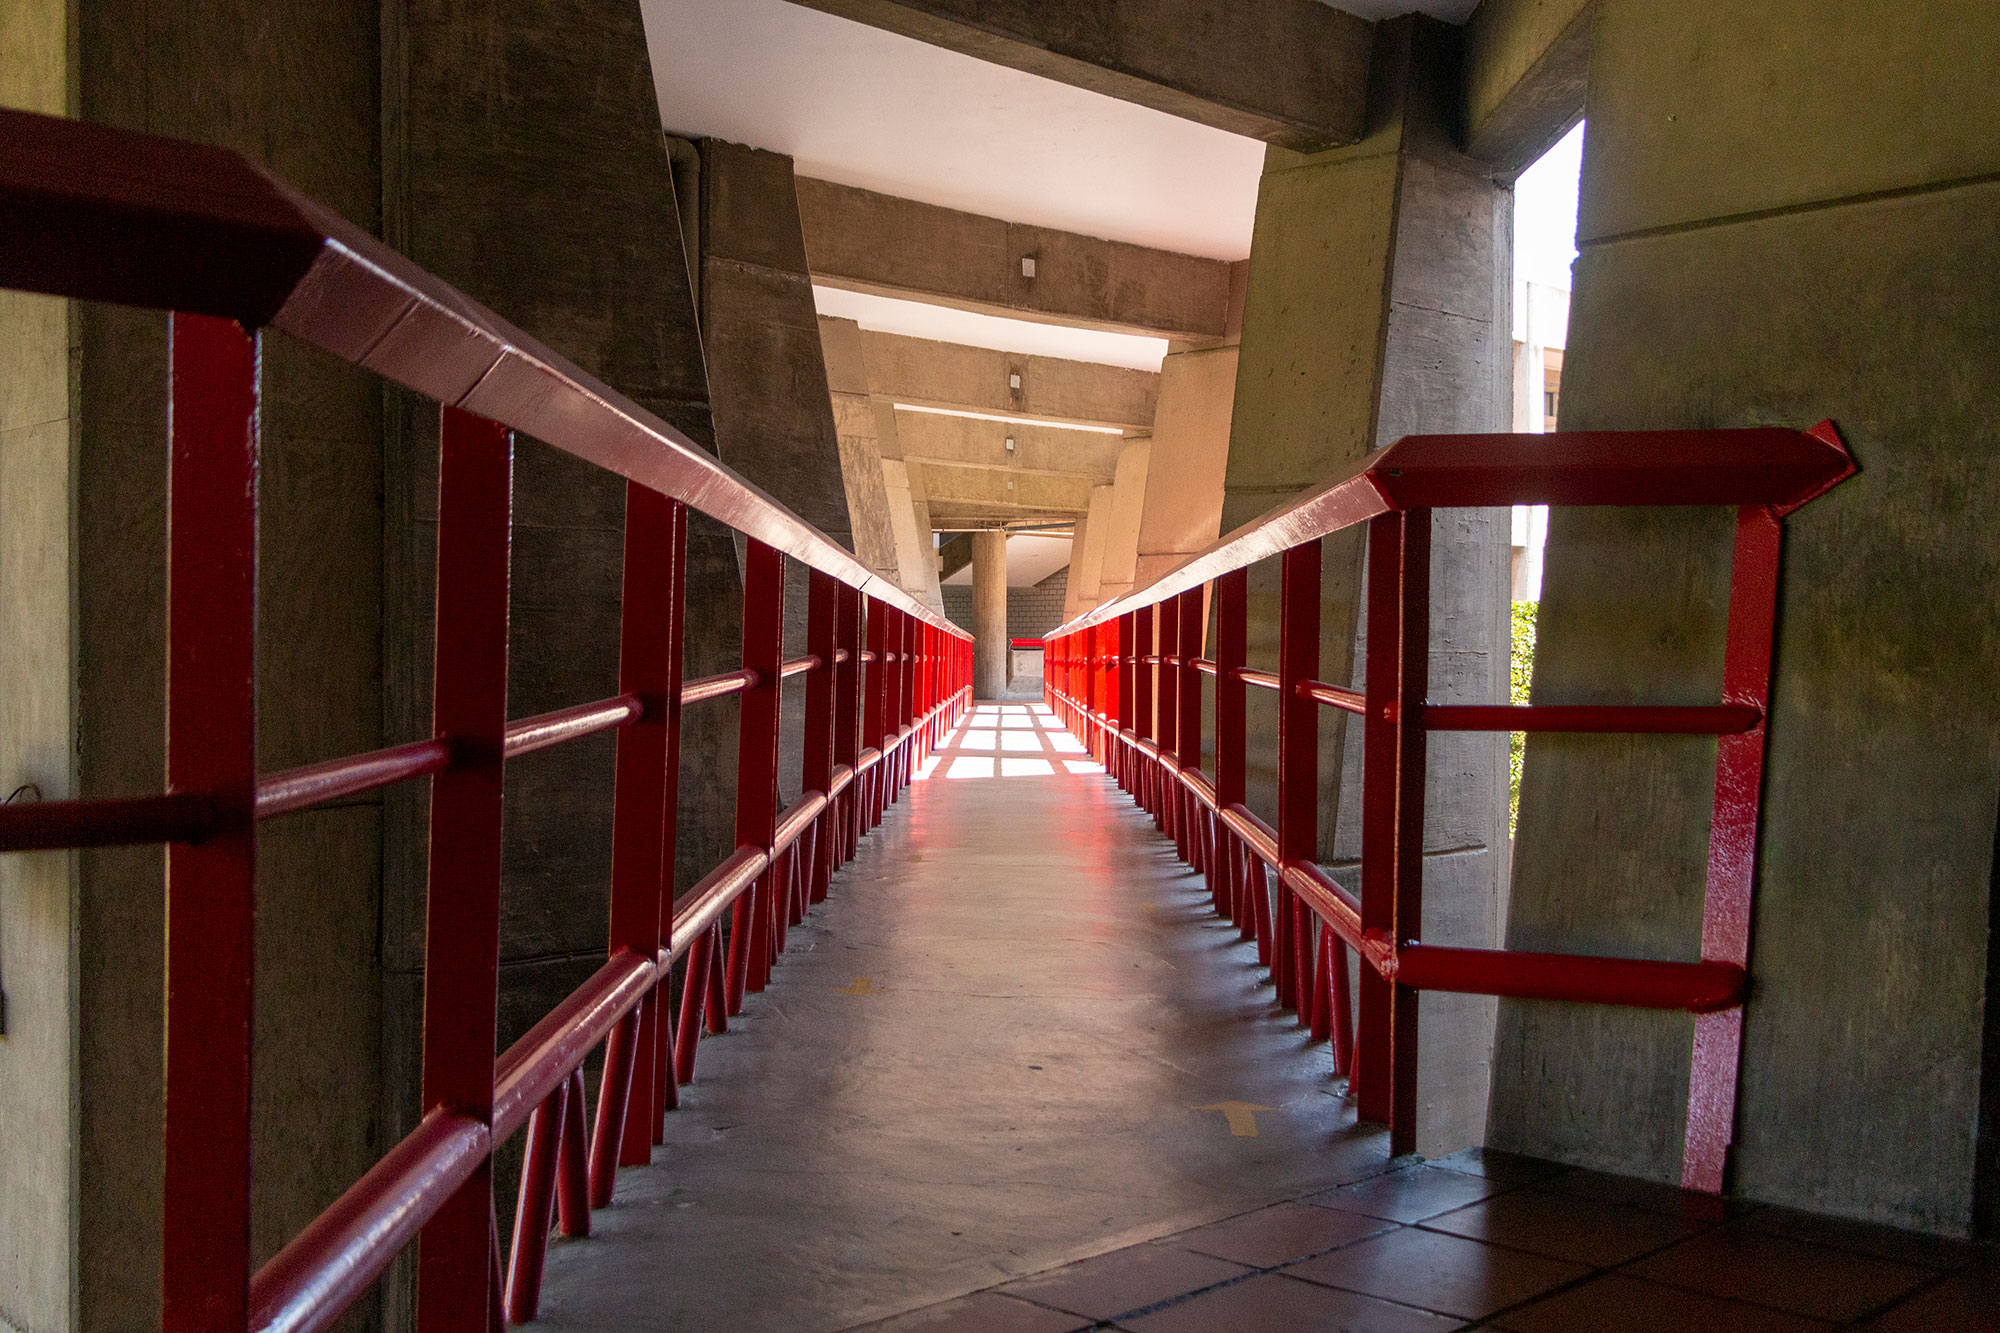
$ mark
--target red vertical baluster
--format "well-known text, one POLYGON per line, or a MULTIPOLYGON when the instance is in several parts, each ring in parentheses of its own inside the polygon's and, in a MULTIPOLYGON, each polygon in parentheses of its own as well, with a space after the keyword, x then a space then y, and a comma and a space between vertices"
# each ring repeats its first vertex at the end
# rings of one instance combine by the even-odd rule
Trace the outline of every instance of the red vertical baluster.
MULTIPOLYGON (((620 693, 639 695, 645 712, 618 734, 615 765, 609 951, 654 959, 663 943, 663 916, 670 898, 674 783, 670 774, 670 702, 679 696, 672 666, 680 636, 675 540, 679 503, 634 481, 628 484, 621 612, 620 693)), ((599 1157, 616 1150, 616 1164, 638 1165, 647 1163, 661 1090, 654 1085, 658 987, 640 1003, 636 1044, 618 1052, 633 1067, 625 1077, 630 1092, 625 1107, 600 1096, 596 1128, 599 1157)))
MULTIPOLYGON (((507 691, 512 435, 504 426, 446 406, 441 421, 433 734, 450 742, 454 766, 432 780, 424 997, 423 1106, 426 1113, 444 1107, 490 1124, 494 1086, 503 784, 507 691)), ((487 1320, 493 1254, 491 1172, 487 1161, 424 1228, 419 1249, 418 1328, 423 1333, 482 1328, 487 1320)))
MULTIPOLYGON (((1244 802, 1246 789, 1246 686, 1239 673, 1247 663, 1247 570, 1239 569, 1220 576, 1217 582, 1216 766, 1215 775, 1218 811, 1227 811, 1244 802)), ((1225 854, 1229 879, 1230 907, 1243 939, 1254 935, 1254 916, 1248 909, 1247 847, 1225 854)), ((1227 847, 1238 848, 1237 840, 1225 831, 1220 836, 1227 847)))
POLYGON ((1309 943, 1299 900, 1285 884, 1281 868, 1298 861, 1316 861, 1318 837, 1318 704, 1300 695, 1301 685, 1316 677, 1319 659, 1321 574, 1321 546, 1315 539, 1291 548, 1282 556, 1277 784, 1278 788, 1277 846, 1280 871, 1275 881, 1277 938, 1283 975, 1278 998, 1287 1007, 1306 1010, 1310 1007, 1311 969, 1309 959, 1301 967, 1302 947, 1309 943))
MULTIPOLYGON (((1203 615, 1203 590, 1198 587, 1176 597, 1177 658, 1175 699, 1177 712, 1175 739, 1177 763, 1184 769, 1199 769, 1201 758, 1201 697, 1199 672, 1195 664, 1200 655, 1205 626, 1203 615)), ((1197 869, 1203 868, 1199 840, 1199 801, 1190 787, 1176 779, 1173 795, 1182 813, 1180 842, 1182 858, 1197 869)))
MULTIPOLYGON (((1701 959, 1747 967, 1758 836, 1768 708, 1782 538, 1781 520, 1769 507, 1745 506, 1739 510, 1733 559, 1722 702, 1758 708, 1761 721, 1750 731, 1718 739, 1716 783, 1704 907, 1701 959)), ((1743 1016, 1741 1006, 1695 1017, 1682 1187, 1712 1193, 1721 1192, 1733 1132, 1743 1016)))
MULTIPOLYGON (((866 645, 871 658, 866 664, 862 709, 862 745, 871 748, 881 746, 884 729, 886 698, 885 681, 888 649, 886 609, 877 599, 870 597, 866 599, 866 645)), ((864 834, 873 827, 880 817, 884 762, 879 759, 868 775, 865 798, 862 802, 864 814, 858 825, 857 834, 864 834)))
MULTIPOLYGON (((1176 832, 1174 792, 1178 781, 1170 771, 1174 756, 1178 753, 1177 730, 1181 714, 1178 704, 1179 673, 1168 664, 1158 670, 1156 709, 1158 754, 1157 791, 1154 813, 1155 824, 1171 837, 1176 832)), ((1177 651, 1179 643, 1178 617, 1180 605, 1178 599, 1170 599, 1156 606, 1156 619, 1159 655, 1168 659, 1177 651)))
MULTIPOLYGON (((848 654, 834 673, 834 718, 833 727, 834 763, 853 769, 862 743, 860 729, 861 642, 860 632, 861 592, 842 583, 837 590, 836 644, 848 654)), ((853 855, 855 830, 863 784, 856 774, 842 795, 835 836, 836 868, 853 855)))
MULTIPOLYGON (((717 919, 707 933, 710 940, 707 991, 703 1008, 709 1033, 719 1034, 727 1031, 728 1003, 726 980, 726 949, 721 920, 717 919)), ((690 1078, 692 1069, 692 1056, 690 1062, 690 1078)))
MULTIPOLYGON (((1368 556, 1368 638, 1364 748, 1362 904, 1363 928, 1397 945, 1415 938, 1420 927, 1424 769, 1424 734, 1420 717, 1428 673, 1428 599, 1430 516, 1424 509, 1371 520, 1368 556)), ((1390 1124, 1392 1155, 1414 1151, 1417 1036, 1417 992, 1385 981, 1370 967, 1363 967, 1357 1074, 1361 1118, 1390 1124)))
MULTIPOLYGON (((771 848, 775 837, 779 721, 784 593, 782 553, 753 539, 747 543, 743 611, 743 667, 758 674, 756 685, 740 694, 736 841, 739 847, 771 848)), ((732 918, 727 980, 730 1015, 740 1012, 744 991, 768 946, 767 898, 776 885, 775 867, 768 867, 755 885, 735 902, 732 918)))
POLYGON ((260 345, 230 320, 175 313, 171 318, 166 785, 171 792, 206 794, 213 802, 212 833, 198 843, 169 843, 166 852, 166 963, 162 1327, 174 1333, 243 1329, 248 1319, 250 1244, 250 1114, 255 848, 253 808, 256 773, 255 664, 260 345))
MULTIPOLYGON (((1154 713, 1156 665, 1142 660, 1135 664, 1133 680, 1133 727, 1138 740, 1150 743, 1155 741, 1157 730, 1154 713)), ((1148 605, 1133 612, 1133 654, 1140 659, 1157 655, 1155 639, 1155 607, 1148 605)), ((1158 765, 1141 749, 1135 758, 1133 793, 1141 808, 1150 811, 1154 808, 1154 778, 1158 765)))

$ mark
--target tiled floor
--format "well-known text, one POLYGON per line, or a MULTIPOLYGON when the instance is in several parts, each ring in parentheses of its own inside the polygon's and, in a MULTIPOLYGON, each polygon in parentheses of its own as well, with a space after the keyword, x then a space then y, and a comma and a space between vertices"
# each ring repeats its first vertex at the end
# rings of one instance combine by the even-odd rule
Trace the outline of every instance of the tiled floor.
POLYGON ((1092 1328, 1151 1333, 1422 1333, 1472 1329, 1527 1333, 1675 1333, 1797 1333, 1845 1326, 1900 1333, 1912 1330, 2000 1330, 2000 1263, 1981 1248, 1902 1232, 1711 1200, 1657 1185, 1477 1151, 1438 1162, 1408 1165, 1357 1183, 1122 1249, 864 1327, 870 1333, 1068 1333, 1092 1328))

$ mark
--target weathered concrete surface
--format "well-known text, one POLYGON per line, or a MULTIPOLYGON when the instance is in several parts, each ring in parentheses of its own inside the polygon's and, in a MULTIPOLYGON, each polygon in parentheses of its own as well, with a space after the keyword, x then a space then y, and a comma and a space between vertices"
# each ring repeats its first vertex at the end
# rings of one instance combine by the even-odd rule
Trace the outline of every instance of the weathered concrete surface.
MULTIPOLYGON (((1572 428, 1839 423, 1862 472, 1789 519, 1743 1069, 1730 1190, 1752 1197, 1934 1229, 1963 1230, 1972 1222, 2000 721, 1992 685, 2000 638, 1991 591, 2000 572, 1988 516, 2000 489, 1992 403, 2000 387, 2000 155, 1999 10, 1794 2, 1748 10, 1704 1, 1667 16, 1642 2, 1604 5, 1592 69, 1582 234, 1562 418, 1572 428)), ((1674 958, 1696 956, 1714 747, 1702 742, 1547 737, 1528 745, 1509 944, 1674 958)), ((1556 512, 1551 528, 1535 683, 1536 702, 1710 701, 1718 689, 1727 580, 1727 514, 1556 512)), ((1506 1005, 1495 1081, 1494 1142, 1662 1178, 1678 1176, 1690 1031, 1687 1019, 1620 1010, 1506 1005)))
POLYGON ((1066 590, 1064 619, 1068 620, 1099 605, 1102 601, 1101 582, 1106 540, 1109 534, 1113 488, 1109 483, 1090 488, 1085 516, 1078 520, 1074 529, 1072 562, 1066 590))
POLYGON ((1087 509, 1092 485, 1089 477, 928 463, 920 465, 935 521, 950 524, 1033 519, 1063 521, 1087 509))
POLYGON ((1084 432, 1023 422, 995 421, 930 413, 899 413, 897 434, 907 462, 1086 477, 1096 484, 1112 481, 1124 440, 1118 435, 1084 432), (1011 451, 1006 447, 1008 438, 1015 442, 1011 451))
POLYGON ((1229 303, 1229 263, 988 217, 801 176, 796 184, 808 261, 815 283, 1004 316, 1089 328, 1167 337, 1221 336, 1229 303), (1023 273, 1023 260, 1034 261, 1033 277, 1023 273))
MULTIPOLYGON (((252 1248, 265 1257, 368 1167, 381 1147, 377 1030, 380 804, 364 799, 260 829, 253 1138, 252 1248)), ((260 765, 269 770, 381 744, 382 426, 378 381, 275 336, 264 342, 259 659, 260 765)), ((367 231, 379 225, 379 5, 224 2, 185 12, 116 2, 75 8, 76 109, 88 120, 238 148, 367 231)), ((166 412, 165 316, 101 306, 79 306, 76 333, 76 793, 87 797, 154 793, 162 787, 166 412)), ((147 849, 85 853, 78 858, 78 1044, 77 1327, 119 1331, 158 1324, 163 926, 162 855, 147 849)), ((372 1293, 356 1321, 372 1319, 372 1293)))
POLYGON ((866 516, 854 524, 855 554, 865 565, 899 584, 903 581, 896 536, 892 525, 875 401, 870 393, 858 324, 851 320, 820 317, 817 322, 838 441, 840 472, 849 514, 866 516))
POLYGON ((1006 534, 995 529, 971 533, 973 549, 974 693, 977 699, 996 699, 1005 695, 1008 679, 1006 534))
MULTIPOLYGON (((1502 430, 1508 403, 1510 195, 1487 166, 1460 155, 1450 142, 1457 84, 1456 35, 1439 23, 1409 18, 1379 25, 1369 136, 1353 148, 1308 157, 1271 149, 1262 186, 1249 276, 1221 526, 1225 533, 1377 447, 1412 432, 1502 430)), ((1426 937, 1437 943, 1488 946, 1505 874, 1504 738, 1455 735, 1431 740, 1426 841, 1426 937)), ((1432 696, 1486 702, 1506 697, 1506 533, 1504 512, 1471 509, 1435 519, 1433 561, 1432 696)), ((1431 1155, 1476 1143, 1486 1102, 1491 1002, 1427 995, 1419 1150, 1431 1155)), ((1356 677, 1363 539, 1357 530, 1328 539, 1322 595, 1321 679, 1356 677)), ((1346 714, 1328 711, 1321 720, 1321 856, 1337 865, 1349 850, 1340 830, 1359 810, 1352 765, 1342 778, 1346 714)), ((1274 818, 1275 699, 1254 691, 1249 702, 1250 804, 1274 818)), ((1250 647, 1253 664, 1275 667, 1278 579, 1274 561, 1252 573, 1250 647)))
POLYGON ((1152 436, 1153 446, 1138 536, 1134 580, 1141 587, 1214 541, 1220 534, 1249 263, 1231 264, 1231 295, 1223 335, 1216 339, 1172 344, 1163 364, 1152 436))
POLYGON ((1588 78, 1594 0, 1483 0, 1465 27, 1462 142, 1466 152, 1511 175, 1527 168, 1581 117, 1588 78))
POLYGON ((863 330, 864 349, 875 393, 898 403, 1142 430, 1151 428, 1158 391, 1158 373, 1086 362, 1018 354, 863 330))
POLYGON ((854 509, 841 482, 840 447, 826 386, 828 378, 788 156, 712 139, 702 142, 701 310, 717 444, 721 459, 809 523, 853 550, 858 526, 871 526, 870 549, 891 543, 886 502, 854 509))
POLYGON ((1151 437, 1127 437, 1120 451, 1107 515, 1109 522, 1104 531, 1099 583, 1099 600, 1108 600, 1132 591, 1143 508, 1147 493, 1152 447, 1151 437))
MULTIPOLYGON (((384 11, 385 221, 389 241, 706 446, 714 442, 695 299, 639 11, 633 0, 510 0, 472 10, 446 0, 406 0, 384 11)), ((624 483, 537 442, 517 441, 509 710, 515 716, 603 697, 616 689, 624 483)), ((613 738, 603 737, 541 753, 509 768, 503 888, 501 1042, 508 1043, 601 963, 606 937, 613 738)), ((395 394, 388 478, 390 576, 386 694, 394 740, 428 733, 437 409, 395 394)), ((420 1033, 426 811, 421 790, 398 791, 385 866, 383 1017, 388 1068, 384 1143, 406 1130, 415 1109, 420 1033)), ((724 857, 733 842, 734 709, 710 705, 685 715, 676 880, 684 888, 724 857)), ((732 668, 738 657, 739 574, 729 535, 697 515, 690 519, 687 673, 692 676, 732 668)), ((407 1266, 390 1289, 391 1326, 406 1326, 409 1294, 407 1266)))
MULTIPOLYGON (((29 783, 46 801, 74 797, 75 574, 71 528, 76 426, 70 348, 76 316, 69 301, 0 291, 0 682, 0 796, 29 783)), ((0 1242, 0 1326, 61 1333, 75 1329, 78 1147, 77 881, 75 857, 62 852, 0 857, 0 1003, 4 1003, 4 1035, 0 1037, 0 1242)), ((0 4, 0 106, 58 116, 72 113, 75 86, 68 60, 72 23, 61 0, 7 0, 0 4)))
POLYGON ((1372 31, 1364 20, 1310 0, 1270 0, 1253 8, 1213 5, 1200 0, 1158 0, 1139 6, 1119 0, 1074 0, 1056 7, 1033 0, 795 0, 805 5, 997 63, 1273 143, 1305 148, 1352 142, 1362 135, 1372 31))

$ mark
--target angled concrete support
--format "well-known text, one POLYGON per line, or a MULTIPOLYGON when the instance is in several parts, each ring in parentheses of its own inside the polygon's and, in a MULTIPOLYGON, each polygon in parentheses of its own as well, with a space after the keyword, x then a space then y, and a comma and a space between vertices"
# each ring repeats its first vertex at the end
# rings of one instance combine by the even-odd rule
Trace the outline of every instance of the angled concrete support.
MULTIPOLYGON (((1429 20, 1401 19, 1379 25, 1368 136, 1352 148, 1309 156, 1271 149, 1263 181, 1249 275, 1221 528, 1225 531, 1405 433, 1504 430, 1508 403, 1510 194, 1489 167, 1460 155, 1452 143, 1458 73, 1456 31, 1429 20)), ((1507 792, 1504 736, 1434 737, 1426 843, 1425 928, 1444 944, 1491 946, 1506 872, 1507 792)), ((1457 510, 1439 513, 1434 534, 1433 700, 1490 703, 1506 698, 1508 534, 1505 511, 1457 510)), ((1483 1137, 1493 1001, 1427 994, 1422 1001, 1425 1104, 1419 1118, 1418 1149, 1430 1155, 1479 1142, 1483 1137)), ((1328 540, 1324 564, 1322 678, 1342 685, 1358 678, 1357 631, 1364 552, 1358 533, 1328 540)), ((1359 728, 1348 738, 1344 714, 1321 716, 1322 773, 1344 775, 1322 786, 1321 857, 1350 866, 1358 853, 1359 728)), ((1275 699, 1252 691, 1250 801, 1274 817, 1275 699)), ((1251 590, 1252 665, 1276 665, 1276 571, 1256 571, 1251 590)))

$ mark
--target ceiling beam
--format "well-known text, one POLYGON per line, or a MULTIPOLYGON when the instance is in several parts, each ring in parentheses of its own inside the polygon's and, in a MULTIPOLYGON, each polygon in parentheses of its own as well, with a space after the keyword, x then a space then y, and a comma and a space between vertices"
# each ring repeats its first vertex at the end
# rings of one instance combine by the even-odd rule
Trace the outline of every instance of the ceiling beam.
POLYGON ((1112 481, 1126 437, 1023 424, 1014 424, 920 413, 897 413, 897 431, 907 461, 1084 477, 1097 484, 1112 481), (1015 441, 1013 450, 1007 448, 1008 439, 1015 441))
POLYGON ((1526 169, 1582 117, 1596 12, 1590 0, 1484 0, 1466 26, 1463 65, 1463 134, 1465 151, 1512 174, 1526 169))
POLYGON ((862 335, 869 384, 874 395, 898 403, 1146 432, 1150 430, 1158 393, 1158 373, 1092 363, 1018 354, 863 330, 862 335))
POLYGON ((901 0, 794 0, 804 5, 972 56, 1289 148, 1308 150, 1356 142, 1362 134, 1373 25, 1316 0, 1150 0, 1145 5, 1118 0, 901 0))
POLYGON ((1219 337, 1225 333, 1231 292, 1230 263, 1022 224, 803 177, 796 182, 809 268, 816 283, 878 295, 915 299, 959 309, 1076 327, 1181 339, 1219 337))
POLYGON ((972 510, 984 515, 1017 518, 1025 511, 1060 517, 1073 517, 1087 511, 1092 484, 1088 478, 1041 475, 933 463, 911 464, 922 469, 935 523, 943 516, 961 516, 972 510))

